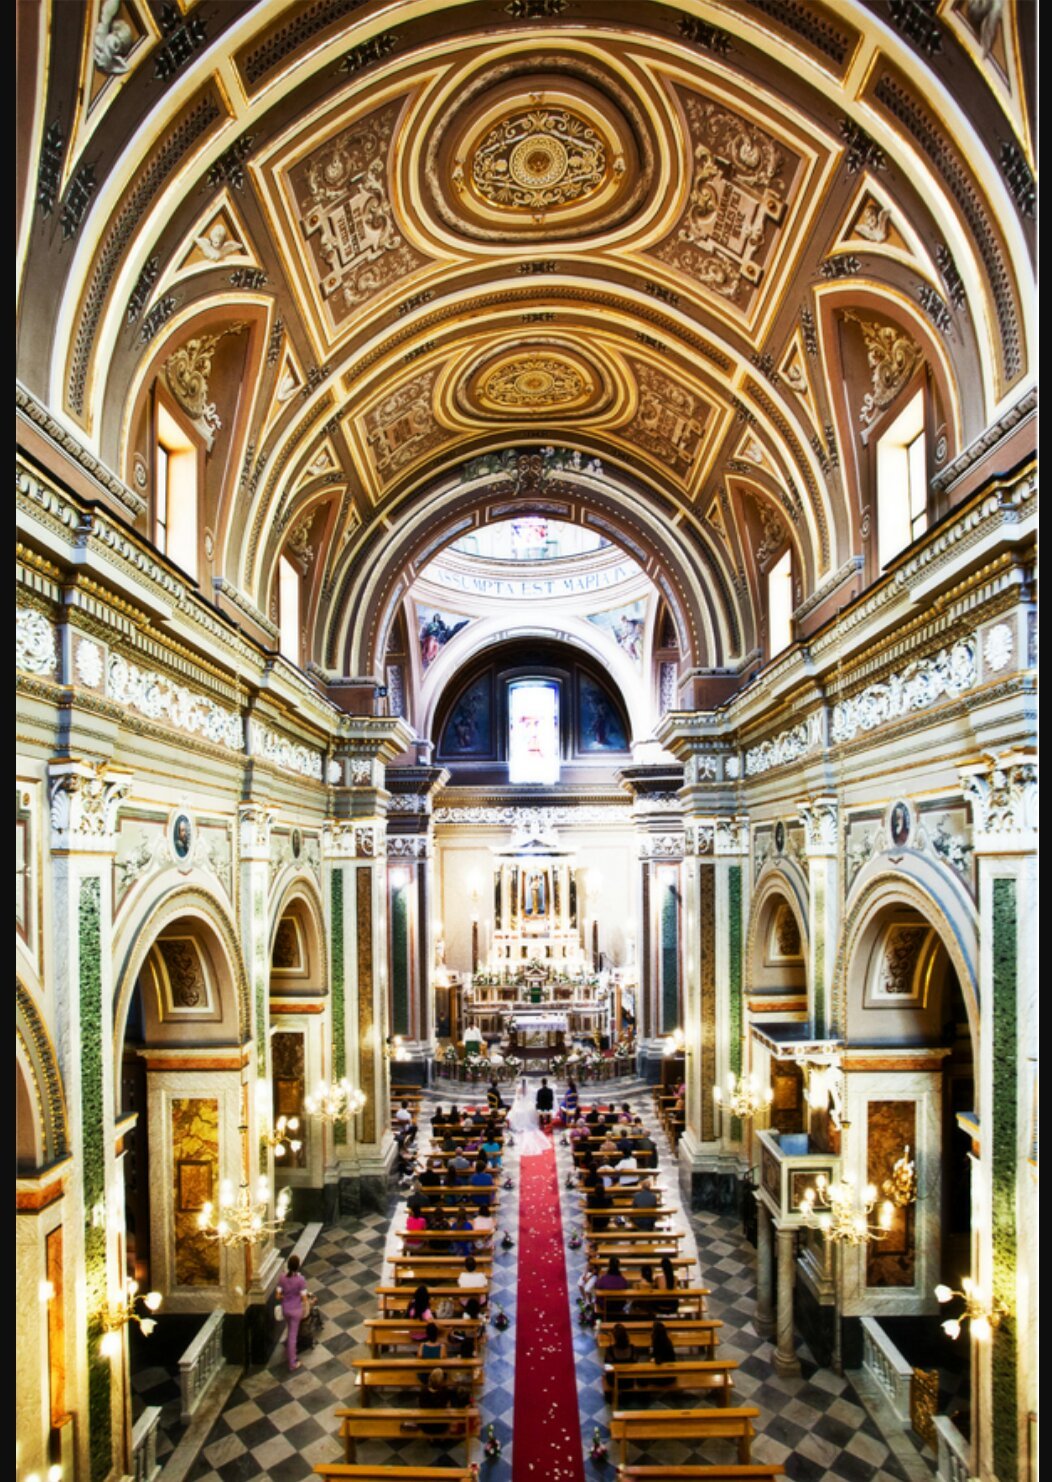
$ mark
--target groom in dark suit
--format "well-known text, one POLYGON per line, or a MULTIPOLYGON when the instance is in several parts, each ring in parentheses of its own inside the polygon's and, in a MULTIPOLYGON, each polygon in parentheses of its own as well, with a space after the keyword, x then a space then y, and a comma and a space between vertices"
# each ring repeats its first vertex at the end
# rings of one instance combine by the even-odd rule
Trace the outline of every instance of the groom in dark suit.
POLYGON ((542 1078, 541 1085, 536 1094, 535 1101, 539 1122, 542 1128, 548 1126, 551 1121, 554 1102, 554 1091, 549 1087, 546 1079, 542 1078))

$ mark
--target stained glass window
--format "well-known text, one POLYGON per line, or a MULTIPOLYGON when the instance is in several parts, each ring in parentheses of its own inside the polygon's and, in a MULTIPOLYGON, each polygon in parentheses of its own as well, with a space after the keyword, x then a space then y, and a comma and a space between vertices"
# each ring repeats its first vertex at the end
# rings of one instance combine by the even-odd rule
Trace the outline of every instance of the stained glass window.
POLYGON ((538 783, 551 785, 558 782, 560 767, 559 684, 549 680, 523 680, 511 683, 508 689, 509 757, 509 782, 514 783, 538 783))

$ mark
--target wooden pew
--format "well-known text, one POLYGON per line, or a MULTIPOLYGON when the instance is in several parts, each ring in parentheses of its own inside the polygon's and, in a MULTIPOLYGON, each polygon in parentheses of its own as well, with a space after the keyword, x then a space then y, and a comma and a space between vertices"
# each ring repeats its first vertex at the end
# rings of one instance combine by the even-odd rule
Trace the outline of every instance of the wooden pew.
POLYGON ((623 1246, 630 1251, 636 1247, 650 1246, 657 1248, 657 1254, 678 1252, 680 1244, 686 1237, 685 1231, 656 1229, 649 1231, 632 1229, 622 1226, 588 1233, 587 1242, 600 1254, 619 1246, 623 1246))
MULTIPOLYGON (((688 1352, 695 1350, 711 1359, 715 1359, 715 1350, 719 1341, 718 1330, 723 1324, 721 1319, 683 1318, 670 1315, 663 1319, 666 1331, 676 1351, 688 1352)), ((638 1321, 628 1318, 619 1323, 626 1331, 632 1343, 645 1344, 649 1342, 652 1329, 652 1321, 638 1321)), ((596 1335, 601 1357, 606 1348, 613 1342, 613 1322, 599 1324, 596 1335)))
MULTIPOLYGON (((394 1284, 381 1284, 374 1289, 380 1300, 380 1316, 395 1315, 403 1318, 411 1293, 410 1287, 394 1284)), ((462 1302, 475 1295, 484 1304, 489 1294, 488 1282, 485 1288, 467 1290, 454 1284, 445 1284, 441 1286, 430 1286, 429 1291, 433 1303, 448 1299, 453 1301, 455 1314, 461 1311, 462 1302)), ((423 1328, 426 1324, 420 1322, 416 1327, 423 1328)))
POLYGON ((620 1442, 620 1461, 624 1466, 628 1444, 660 1440, 690 1441, 703 1444, 714 1439, 730 1438, 737 1441, 739 1462, 747 1466, 751 1457, 751 1441, 756 1432, 753 1423, 760 1414, 756 1407, 719 1409, 614 1411, 610 1424, 611 1438, 620 1442))
MULTIPOLYGON (((643 1265, 658 1266, 666 1252, 660 1250, 656 1255, 641 1246, 631 1247, 620 1246, 616 1247, 604 1247, 600 1253, 589 1253, 587 1260, 588 1269, 600 1275, 607 1269, 609 1258, 614 1255, 618 1258, 622 1273, 629 1281, 638 1280, 639 1268, 643 1265)), ((687 1283, 696 1265, 693 1257, 668 1255, 670 1262, 677 1276, 687 1283)))
POLYGON ((352 1365, 358 1374, 363 1406, 369 1407, 371 1392, 376 1389, 419 1390, 424 1379, 434 1369, 442 1370, 451 1386, 459 1384, 470 1388, 472 1401, 477 1401, 484 1379, 482 1362, 479 1358, 463 1359, 378 1358, 370 1356, 352 1359, 352 1365))
MULTIPOLYGON (((364 1324, 371 1353, 376 1357, 388 1349, 395 1350, 409 1348, 415 1353, 420 1340, 410 1335, 422 1330, 423 1325, 418 1321, 410 1321, 404 1318, 367 1318, 364 1324)), ((481 1349, 486 1340, 488 1332, 487 1324, 481 1319, 470 1319, 463 1316, 432 1319, 444 1338, 454 1331, 466 1332, 474 1336, 477 1347, 481 1349)))
POLYGON ((356 1465, 332 1462, 317 1464, 313 1472, 327 1482, 338 1482, 342 1479, 356 1479, 360 1482, 410 1482, 474 1482, 475 1475, 470 1468, 460 1469, 380 1465, 356 1465))
POLYGON ((606 1364, 604 1368, 604 1387, 610 1395, 613 1408, 617 1409, 630 1392, 659 1390, 714 1391, 718 1404, 729 1409, 733 1384, 732 1373, 738 1366, 737 1361, 684 1359, 658 1365, 651 1360, 630 1363, 606 1364))
MULTIPOLYGON (((449 1285, 454 1283, 461 1272, 466 1269, 462 1255, 432 1256, 420 1253, 389 1258, 395 1284, 416 1286, 422 1283, 430 1285, 433 1280, 449 1285)), ((492 1276, 493 1256, 476 1256, 476 1269, 488 1277, 492 1276)))
POLYGON ((346 1461, 350 1464, 356 1462, 358 1441, 369 1439, 417 1439, 445 1447, 451 1441, 464 1441, 466 1448, 466 1460, 470 1469, 472 1444, 479 1431, 480 1418, 478 1409, 474 1406, 458 1409, 436 1410, 417 1408, 384 1409, 372 1408, 336 1409, 334 1417, 341 1421, 340 1438, 344 1441, 346 1461), (445 1422, 446 1430, 441 1434, 429 1434, 418 1429, 422 1425, 437 1425, 445 1422))
POLYGON ((676 1288, 674 1292, 664 1291, 650 1291, 642 1292, 630 1286, 626 1292, 595 1290, 591 1296, 602 1321, 617 1321, 617 1317, 608 1317, 606 1308, 619 1309, 627 1301, 631 1301, 633 1317, 637 1317, 641 1311, 653 1314, 654 1319, 669 1316, 703 1316, 705 1311, 705 1299, 711 1289, 685 1286, 676 1288), (675 1312, 667 1314, 661 1311, 661 1305, 676 1302, 675 1312))
POLYGON ((458 1231, 454 1230, 398 1230, 395 1237, 401 1241, 403 1254, 410 1255, 419 1250, 437 1246, 446 1247, 456 1243, 464 1243, 470 1245, 472 1250, 482 1254, 487 1246, 492 1245, 495 1231, 491 1230, 458 1231))

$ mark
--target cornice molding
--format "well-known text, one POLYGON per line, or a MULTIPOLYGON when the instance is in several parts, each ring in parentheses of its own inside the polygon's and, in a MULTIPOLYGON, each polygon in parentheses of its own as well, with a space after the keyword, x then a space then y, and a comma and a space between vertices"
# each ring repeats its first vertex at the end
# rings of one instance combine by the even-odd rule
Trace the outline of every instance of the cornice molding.
POLYGON ((147 501, 123 482, 104 464, 86 449, 72 433, 55 419, 21 382, 16 382, 15 392, 17 413, 33 425, 56 449, 69 457, 106 493, 114 499, 136 519, 147 511, 147 501))
POLYGON ((280 640, 280 630, 245 594, 225 577, 213 577, 213 588, 232 603, 276 642, 280 640))
POLYGON ((932 489, 939 493, 946 492, 1022 423, 1027 418, 1037 410, 1037 386, 1030 388, 1019 401, 1010 408, 932 479, 932 489))

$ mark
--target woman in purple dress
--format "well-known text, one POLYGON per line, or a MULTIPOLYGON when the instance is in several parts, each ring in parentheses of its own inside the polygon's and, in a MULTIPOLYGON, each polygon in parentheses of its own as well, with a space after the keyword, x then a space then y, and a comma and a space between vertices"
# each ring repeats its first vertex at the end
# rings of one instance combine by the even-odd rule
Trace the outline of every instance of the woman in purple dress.
POLYGON ((297 1338, 304 1310, 304 1297, 308 1285, 300 1270, 299 1256, 293 1255, 289 1259, 286 1273, 276 1286, 276 1293, 280 1300, 283 1314, 287 1325, 287 1335, 286 1344, 289 1369, 293 1371, 300 1367, 297 1358, 297 1338))

